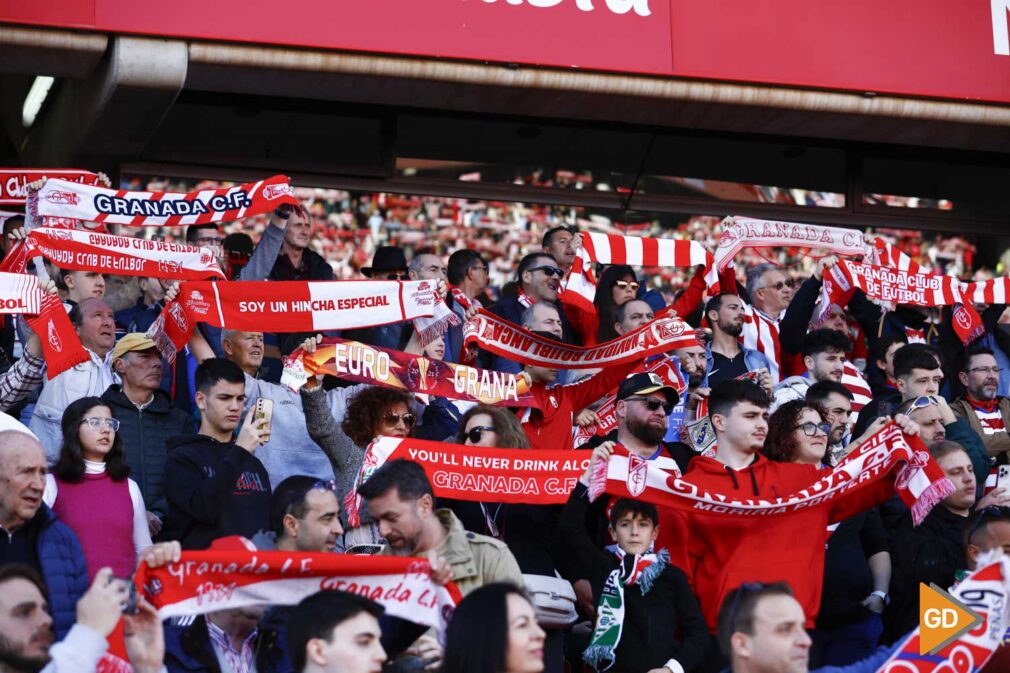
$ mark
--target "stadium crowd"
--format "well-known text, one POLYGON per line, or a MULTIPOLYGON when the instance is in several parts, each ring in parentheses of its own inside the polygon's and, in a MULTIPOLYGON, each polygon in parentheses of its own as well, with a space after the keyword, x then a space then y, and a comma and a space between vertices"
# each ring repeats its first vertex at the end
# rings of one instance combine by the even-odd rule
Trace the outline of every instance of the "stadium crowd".
MULTIPOLYGON (((586 230, 545 209, 519 235, 440 203, 432 214, 447 219, 447 235, 406 245, 403 227, 390 227, 392 203, 350 195, 334 208, 315 200, 245 221, 182 227, 175 234, 213 253, 233 283, 260 281, 433 281, 457 320, 429 341, 411 320, 316 334, 293 332, 266 321, 258 332, 201 325, 174 358, 165 358, 154 330, 185 287, 156 276, 139 277, 136 303, 110 306, 105 291, 119 281, 100 272, 49 267, 48 292, 58 294, 89 359, 50 377, 39 338, 19 315, 3 315, 0 451, 0 671, 22 673, 100 671, 111 647, 139 673, 362 673, 366 671, 700 673, 872 672, 882 667, 919 623, 919 583, 953 587, 1000 549, 1010 553, 1010 337, 1003 303, 975 304, 983 328, 966 344, 955 334, 953 306, 878 305, 857 289, 844 305, 822 306, 822 287, 840 257, 796 247, 744 251, 711 288, 703 267, 597 265, 591 308, 572 302, 570 283, 586 230), (161 621, 151 583, 130 581, 139 567, 172 569, 193 553, 232 555, 252 550, 363 557, 424 557, 430 585, 451 588, 461 599, 442 630, 391 614, 383 598, 333 590, 249 602, 161 621), (765 502, 803 491, 894 426, 923 444, 950 485, 919 523, 893 481, 841 503, 756 519, 669 507, 638 497, 596 496, 594 484, 618 455, 667 472, 722 500, 765 502), (400 458, 372 464, 370 446, 379 436, 511 452, 565 450, 586 458, 569 491, 556 503, 448 498, 419 463, 400 458), (282 358, 321 350, 336 337, 407 355, 514 375, 528 395, 529 405, 501 406, 311 372, 298 392, 281 384, 282 358), (463 324, 481 315, 499 316, 530 336, 580 348, 608 344, 659 320, 679 318, 695 330, 674 349, 597 368, 558 369, 467 342, 463 324), (466 244, 461 229, 486 232, 466 244)), ((716 221, 698 217, 676 234, 714 251, 721 231, 716 221)), ((3 253, 25 237, 25 217, 4 222, 3 253)), ((971 259, 960 246, 947 272, 972 276, 971 259)), ((984 671, 1010 671, 1008 648, 1001 648, 984 671)))

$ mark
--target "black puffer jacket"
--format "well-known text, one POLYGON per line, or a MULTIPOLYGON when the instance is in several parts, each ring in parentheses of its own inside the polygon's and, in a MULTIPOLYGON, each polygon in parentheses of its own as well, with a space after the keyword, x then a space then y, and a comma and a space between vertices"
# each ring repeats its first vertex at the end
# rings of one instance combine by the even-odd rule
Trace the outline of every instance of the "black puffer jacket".
POLYGON ((140 411, 125 395, 120 384, 112 384, 101 397, 102 401, 110 407, 113 416, 121 422, 119 433, 122 438, 128 464, 131 468, 131 478, 138 484, 147 509, 156 513, 164 520, 168 507, 164 495, 165 464, 167 452, 166 442, 173 437, 197 432, 192 416, 172 406, 170 397, 162 389, 155 390, 153 399, 147 407, 140 411))

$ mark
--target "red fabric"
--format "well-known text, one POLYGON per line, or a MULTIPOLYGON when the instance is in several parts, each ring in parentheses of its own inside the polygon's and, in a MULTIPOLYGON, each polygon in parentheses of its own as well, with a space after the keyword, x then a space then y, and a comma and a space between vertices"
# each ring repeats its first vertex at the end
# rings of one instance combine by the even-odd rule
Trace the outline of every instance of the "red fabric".
POLYGON ((705 278, 707 269, 703 267, 699 267, 695 273, 679 298, 678 298, 671 304, 670 309, 675 312, 678 316, 685 317, 693 313, 699 306, 702 302, 707 286, 705 278))
POLYGON ((47 379, 51 380, 63 372, 77 365, 89 361, 90 357, 80 341, 75 329, 58 297, 54 295, 47 295, 43 300, 42 311, 38 316, 26 319, 29 326, 39 335, 44 358, 47 366, 47 379))
POLYGON ((574 423, 574 414, 617 387, 626 376, 640 365, 641 359, 606 368, 596 375, 582 382, 550 388, 538 383, 533 384, 530 392, 538 399, 539 409, 527 409, 522 416, 522 426, 533 449, 574 449, 572 428, 574 423))

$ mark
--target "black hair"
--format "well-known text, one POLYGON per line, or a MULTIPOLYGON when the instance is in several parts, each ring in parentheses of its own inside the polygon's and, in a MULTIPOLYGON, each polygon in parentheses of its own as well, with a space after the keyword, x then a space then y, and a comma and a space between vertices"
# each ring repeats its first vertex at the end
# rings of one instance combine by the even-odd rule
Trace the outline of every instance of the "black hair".
POLYGON ((531 268, 537 265, 536 260, 543 257, 550 259, 556 266, 557 260, 553 255, 547 252, 541 251, 529 253, 522 257, 517 268, 516 277, 517 281, 521 286, 523 274, 531 268))
POLYGON ((505 673, 509 631, 508 610, 508 595, 517 595, 529 600, 519 587, 506 583, 491 583, 483 586, 468 594, 457 606, 447 628, 443 661, 438 673, 505 673))
POLYGON ((245 375, 239 366, 230 360, 222 358, 208 358, 197 367, 195 373, 195 389, 207 395, 213 386, 222 381, 245 385, 245 375))
POLYGON ((974 357, 980 355, 987 355, 995 357, 994 353, 990 348, 977 344, 966 350, 960 360, 959 372, 967 373, 971 367, 971 362, 974 357))
POLYGON ((838 394, 852 401, 854 397, 853 393, 841 383, 833 380, 826 380, 824 381, 819 381, 811 385, 807 390, 805 397, 807 404, 824 404, 827 398, 832 394, 838 394))
POLYGON ((275 488, 271 496, 270 505, 270 528, 280 537, 284 531, 283 519, 288 513, 298 519, 303 519, 308 510, 305 501, 309 491, 320 481, 318 478, 304 475, 295 475, 286 478, 275 488))
POLYGON ((656 506, 650 503, 630 498, 621 498, 615 503, 611 509, 609 517, 610 528, 616 528, 617 521, 630 514, 633 520, 636 515, 649 520, 657 527, 659 524, 659 515, 656 506))
POLYGON ((763 598, 770 596, 794 596, 791 588, 786 582, 768 583, 746 583, 727 593, 720 607, 717 620, 717 637, 720 648, 727 659, 732 660, 731 636, 738 632, 750 635, 754 634, 754 617, 758 603, 763 598))
POLYGON ((34 568, 28 565, 21 563, 5 563, 0 566, 0 585, 15 579, 23 579, 33 584, 40 592, 42 596, 48 600, 48 592, 44 581, 40 573, 34 568))
MULTIPOLYGON (((111 407, 97 397, 91 396, 78 399, 68 405, 63 414, 61 424, 63 439, 59 456, 52 470, 53 474, 61 480, 70 483, 80 483, 84 480, 85 467, 79 435, 80 427, 88 411, 99 406, 107 408, 111 411, 111 407)), ((105 459, 106 472, 113 481, 121 481, 129 476, 131 469, 127 462, 122 438, 120 432, 115 432, 111 447, 105 459)))
POLYGON ((894 355, 893 361, 895 378, 907 376, 915 369, 921 369, 929 371, 940 368, 941 364, 933 348, 924 344, 909 344, 899 349, 894 355))
POLYGON ((971 544, 977 534, 986 532, 989 525, 999 522, 1010 522, 1010 507, 1000 506, 989 506, 975 512, 971 517, 967 526, 965 536, 965 545, 971 544))
POLYGON ((395 488, 400 500, 416 500, 427 494, 434 499, 432 487, 422 467, 417 463, 402 458, 389 461, 379 468, 362 484, 357 488, 357 493, 367 501, 384 495, 395 488))
POLYGON ((632 267, 625 265, 611 265, 606 268, 600 276, 593 302, 600 320, 599 319, 596 338, 598 343, 609 341, 618 336, 613 321, 607 320, 608 316, 614 315, 616 307, 614 303, 612 290, 618 281, 629 277, 637 283, 637 277, 632 267))
POLYGON ((721 308, 725 297, 733 296, 734 297, 739 296, 734 293, 722 292, 709 299, 705 306, 704 314, 707 319, 709 312, 714 311, 718 312, 721 308))
POLYGON ((320 639, 330 642, 335 628, 344 622, 364 613, 371 614, 377 621, 384 615, 384 608, 370 599, 360 595, 338 590, 327 590, 318 592, 307 597, 290 610, 287 623, 286 644, 294 672, 299 673, 304 670, 306 663, 306 646, 310 640, 320 639))
POLYGON ((220 230, 217 224, 211 223, 207 223, 205 224, 201 224, 189 225, 187 228, 185 237, 186 243, 193 244, 196 239, 200 237, 200 232, 204 230, 212 229, 218 233, 220 230))
POLYGON ((874 344, 871 351, 871 356, 875 364, 878 361, 886 361, 886 355, 888 350, 895 344, 908 344, 907 338, 904 334, 896 333, 882 335, 874 344))
POLYGON ((578 235, 578 230, 576 227, 568 226, 556 226, 547 230, 542 237, 541 247, 545 249, 549 246, 553 238, 556 234, 564 231, 570 233, 574 236, 578 235))
POLYGON ((849 338, 843 333, 837 330, 824 328, 811 331, 804 336, 800 352, 804 356, 813 356, 824 352, 845 354, 853 347, 849 338))
POLYGON ((710 416, 718 415, 728 415, 737 404, 744 402, 749 402, 759 407, 766 408, 770 406, 770 400, 766 391, 757 384, 747 380, 739 379, 727 379, 716 384, 712 387, 709 397, 709 410, 710 416))
POLYGON ((449 257, 447 263, 447 282, 453 285, 459 285, 465 278, 468 271, 477 264, 483 265, 484 261, 480 254, 474 250, 468 249, 463 249, 453 252, 449 257))

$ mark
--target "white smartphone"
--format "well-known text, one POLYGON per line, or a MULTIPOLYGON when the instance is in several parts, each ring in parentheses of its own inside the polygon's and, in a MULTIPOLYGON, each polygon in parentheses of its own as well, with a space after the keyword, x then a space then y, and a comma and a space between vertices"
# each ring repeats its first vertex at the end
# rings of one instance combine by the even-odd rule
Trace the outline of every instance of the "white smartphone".
POLYGON ((266 435, 264 441, 269 441, 272 424, 272 416, 274 403, 272 399, 260 397, 256 401, 254 409, 254 422, 262 419, 266 419, 266 435))

